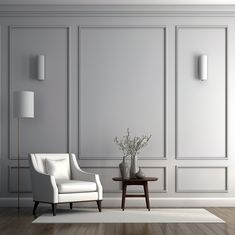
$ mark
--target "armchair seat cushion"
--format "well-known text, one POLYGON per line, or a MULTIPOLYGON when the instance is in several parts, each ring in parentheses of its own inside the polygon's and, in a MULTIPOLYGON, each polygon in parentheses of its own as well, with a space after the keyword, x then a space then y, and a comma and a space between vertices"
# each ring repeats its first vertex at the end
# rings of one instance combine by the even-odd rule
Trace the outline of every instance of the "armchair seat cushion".
POLYGON ((97 186, 95 182, 83 181, 74 180, 58 179, 60 180, 56 180, 56 182, 58 189, 58 193, 62 194, 65 193, 78 193, 89 192, 93 192, 97 190, 97 186))

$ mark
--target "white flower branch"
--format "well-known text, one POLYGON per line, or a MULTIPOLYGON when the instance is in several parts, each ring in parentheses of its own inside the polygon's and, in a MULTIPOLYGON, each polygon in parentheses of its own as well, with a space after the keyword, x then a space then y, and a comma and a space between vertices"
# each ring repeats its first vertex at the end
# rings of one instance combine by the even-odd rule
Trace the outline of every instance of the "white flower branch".
POLYGON ((124 135, 122 139, 118 139, 118 137, 116 137, 115 136, 114 141, 119 147, 119 148, 122 152, 124 157, 131 156, 131 157, 135 157, 138 152, 139 154, 140 149, 141 149, 147 145, 151 137, 151 135, 147 136, 148 135, 142 135, 141 137, 137 136, 131 138, 129 128, 127 128, 127 135, 124 135))

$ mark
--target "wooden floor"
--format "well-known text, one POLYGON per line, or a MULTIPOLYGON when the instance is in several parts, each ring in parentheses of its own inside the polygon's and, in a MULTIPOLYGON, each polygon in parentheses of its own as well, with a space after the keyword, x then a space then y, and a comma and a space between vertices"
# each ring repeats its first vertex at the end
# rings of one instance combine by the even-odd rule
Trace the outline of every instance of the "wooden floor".
MULTIPOLYGON (((207 209, 225 221, 226 221, 226 224, 32 224, 33 218, 31 208, 22 208, 18 214, 16 208, 0 208, 0 234, 3 235, 74 235, 76 234, 83 235, 132 235, 188 235, 192 234, 199 235, 211 234, 222 235, 235 235, 235 208, 205 208, 207 209)), ((37 212, 39 215, 44 212, 49 211, 46 208, 42 209, 39 208, 37 212)))

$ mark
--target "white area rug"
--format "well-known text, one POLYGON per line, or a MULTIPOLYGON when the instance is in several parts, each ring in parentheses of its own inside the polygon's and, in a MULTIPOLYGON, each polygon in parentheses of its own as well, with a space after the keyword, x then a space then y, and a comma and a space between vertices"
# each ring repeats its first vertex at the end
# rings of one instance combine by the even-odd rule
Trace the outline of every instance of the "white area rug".
POLYGON ((141 210, 135 209, 127 209, 123 211, 116 209, 105 209, 100 213, 95 209, 73 209, 72 211, 68 209, 58 209, 56 216, 52 216, 52 213, 44 214, 39 217, 32 222, 35 223, 225 223, 224 221, 208 211, 204 209, 151 209, 151 211, 141 210))

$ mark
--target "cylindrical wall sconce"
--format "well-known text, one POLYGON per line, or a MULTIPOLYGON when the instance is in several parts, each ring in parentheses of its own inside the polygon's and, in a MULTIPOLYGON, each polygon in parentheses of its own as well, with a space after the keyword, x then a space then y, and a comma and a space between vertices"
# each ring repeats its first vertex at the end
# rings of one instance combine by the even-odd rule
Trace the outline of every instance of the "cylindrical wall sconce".
POLYGON ((41 81, 44 81, 45 79, 45 56, 43 55, 38 55, 37 58, 37 73, 38 71, 37 75, 37 79, 41 81))
POLYGON ((198 58, 198 76, 200 80, 205 81, 208 79, 208 70, 207 72, 208 62, 207 55, 200 55, 198 58))

